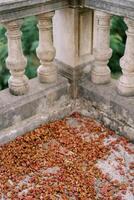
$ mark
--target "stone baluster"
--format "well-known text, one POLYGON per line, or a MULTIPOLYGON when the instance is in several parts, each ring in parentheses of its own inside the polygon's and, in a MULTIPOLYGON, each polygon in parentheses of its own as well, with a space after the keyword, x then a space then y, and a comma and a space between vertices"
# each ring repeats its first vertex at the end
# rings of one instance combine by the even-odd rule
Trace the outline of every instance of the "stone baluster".
POLYGON ((96 43, 94 51, 94 55, 95 59, 94 65, 91 72, 91 79, 93 83, 100 84, 104 84, 110 82, 111 77, 111 73, 109 68, 107 65, 112 54, 112 50, 109 48, 110 42, 110 14, 105 13, 105 12, 95 10, 95 17, 96 21, 95 25, 96 30, 95 37, 96 43))
POLYGON ((28 78, 24 75, 26 64, 27 66, 27 60, 23 54, 21 42, 21 33, 20 29, 22 22, 21 20, 15 20, 17 21, 13 21, 4 23, 5 28, 6 26, 7 31, 6 36, 7 34, 8 42, 8 56, 6 60, 6 63, 7 67, 10 71, 11 75, 8 81, 9 85, 9 89, 12 94, 17 96, 20 95, 24 95, 28 90, 28 78))
POLYGON ((126 33, 127 35, 126 47, 125 52, 123 57, 121 58, 120 63, 122 70, 123 74, 120 78, 118 84, 118 91, 121 95, 128 96, 133 96, 134 94, 134 20, 127 18, 126 17, 125 21, 128 27, 128 29, 126 33))
POLYGON ((39 66, 38 71, 38 77, 41 83, 48 83, 55 82, 57 79, 57 68, 54 62, 55 55, 56 53, 55 49, 53 45, 53 26, 52 19, 54 15, 54 12, 50 12, 48 13, 42 14, 38 16, 39 24, 38 22, 39 34, 39 45, 37 49, 37 55, 40 60, 41 65, 39 66))

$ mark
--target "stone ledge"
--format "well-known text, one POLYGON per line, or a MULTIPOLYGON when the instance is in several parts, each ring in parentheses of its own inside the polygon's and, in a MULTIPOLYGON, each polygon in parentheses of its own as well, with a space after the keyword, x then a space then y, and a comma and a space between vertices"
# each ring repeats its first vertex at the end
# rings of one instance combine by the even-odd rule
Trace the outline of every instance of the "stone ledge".
POLYGON ((0 0, 0 22, 9 21, 24 18, 28 16, 38 15, 42 13, 48 12, 59 9, 70 7, 75 8, 79 8, 79 7, 83 8, 98 9, 115 15, 126 16, 134 19, 134 11, 133 13, 134 7, 134 1, 132 0, 82 0, 31 0, 4 0, 0 0))
POLYGON ((9 21, 22 18, 29 16, 33 16, 38 15, 43 13, 52 11, 63 8, 68 7, 69 7, 68 1, 66 0, 30 0, 17 0, 19 1, 13 0, 8 0, 6 1, 0 0, 0 22, 9 21))
POLYGON ((84 6, 88 8, 101 10, 115 15, 124 16, 129 17, 134 19, 134 1, 132 0, 84 0, 84 6))
POLYGON ((25 134, 28 132, 32 131, 36 128, 43 124, 54 121, 60 119, 61 119, 73 112, 74 107, 74 103, 73 100, 70 100, 68 95, 64 95, 56 101, 55 100, 54 105, 33 116, 29 118, 19 122, 12 126, 1 131, 0 132, 0 145, 2 145, 9 142, 13 140, 17 137, 25 134))
POLYGON ((29 118, 35 115, 48 112, 50 108, 54 105, 54 103, 64 96, 68 96, 69 98, 69 86, 68 81, 64 78, 60 76, 59 76, 58 80, 56 83, 46 84, 40 84, 37 78, 30 80, 29 79, 29 84, 30 88, 28 94, 21 96, 14 96, 10 94, 8 89, 4 90, 0 92, 0 103, 1 101, 0 108, 0 130, 13 126, 19 123, 24 120, 29 118))
POLYGON ((96 85, 87 79, 79 83, 79 94, 87 103, 85 107, 85 110, 90 113, 90 116, 94 118, 98 119, 104 123, 105 125, 129 138, 130 140, 134 141, 134 97, 125 97, 118 95, 116 88, 116 81, 112 80, 111 83, 104 85, 96 85))

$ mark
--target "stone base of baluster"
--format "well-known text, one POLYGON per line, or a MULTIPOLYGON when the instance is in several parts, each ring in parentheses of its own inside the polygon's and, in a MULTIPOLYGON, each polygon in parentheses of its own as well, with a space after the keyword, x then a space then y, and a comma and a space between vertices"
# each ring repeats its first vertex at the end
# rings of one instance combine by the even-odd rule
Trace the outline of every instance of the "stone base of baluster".
POLYGON ((9 86, 9 89, 11 93, 12 94, 16 96, 20 96, 26 94, 28 91, 29 87, 28 83, 28 79, 24 74, 24 76, 20 78, 21 77, 17 78, 16 76, 16 78, 12 76, 10 77, 8 82, 9 86))
POLYGON ((38 71, 37 69, 38 77, 39 81, 42 83, 52 83, 57 81, 57 66, 53 63, 45 65, 43 65, 39 66, 38 71))
POLYGON ((109 68, 107 67, 103 67, 103 68, 100 66, 96 66, 98 67, 94 67, 91 72, 91 81, 96 84, 105 84, 110 82, 111 78, 111 73, 109 68))
POLYGON ((100 50, 96 49, 94 49, 94 54, 95 60, 94 65, 91 71, 91 81, 96 84, 106 84, 110 82, 111 80, 111 72, 107 64, 108 64, 109 58, 111 57, 112 53, 112 49, 108 48, 110 49, 102 49, 102 53, 100 50))
POLYGON ((134 77, 129 77, 121 76, 118 83, 118 93, 123 96, 129 97, 130 96, 134 96, 134 77))

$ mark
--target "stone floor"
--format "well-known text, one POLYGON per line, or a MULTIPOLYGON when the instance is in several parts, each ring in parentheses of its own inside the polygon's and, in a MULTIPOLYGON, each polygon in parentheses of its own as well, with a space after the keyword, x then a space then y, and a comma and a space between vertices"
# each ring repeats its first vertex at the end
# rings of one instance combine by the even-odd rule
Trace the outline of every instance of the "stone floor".
POLYGON ((60 120, 44 125, 25 135, 7 144, 0 147, 0 200, 62 200, 134 200, 134 145, 128 142, 125 138, 118 136, 112 131, 109 130, 102 125, 92 119, 82 116, 78 113, 73 113, 72 115, 62 120, 60 120))

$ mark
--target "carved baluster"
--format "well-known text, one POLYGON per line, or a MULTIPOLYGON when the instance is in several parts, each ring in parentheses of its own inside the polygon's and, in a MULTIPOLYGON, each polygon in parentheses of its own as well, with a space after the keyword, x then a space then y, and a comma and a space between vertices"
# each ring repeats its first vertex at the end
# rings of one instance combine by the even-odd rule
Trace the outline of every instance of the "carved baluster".
POLYGON ((21 33, 20 29, 21 25, 21 21, 20 20, 16 20, 16 21, 7 22, 4 24, 7 30, 8 46, 8 57, 6 60, 6 64, 8 69, 10 70, 11 76, 9 79, 8 84, 9 82, 9 89, 12 94, 17 95, 21 95, 25 94, 28 90, 28 78, 24 75, 25 69, 27 63, 27 59, 24 57, 22 49, 21 40, 21 33))
POLYGON ((126 18, 125 21, 128 27, 127 35, 127 39, 125 52, 123 57, 121 58, 120 62, 122 69, 123 75, 120 77, 118 85, 118 90, 121 95, 128 96, 133 96, 134 94, 134 20, 126 18))
POLYGON ((94 66, 91 72, 91 81, 97 84, 104 84, 109 82, 111 78, 111 73, 109 68, 107 65, 112 54, 112 50, 109 48, 110 42, 110 14, 105 13, 101 11, 95 11, 96 25, 96 32, 95 37, 96 43, 94 51, 95 61, 94 66))
POLYGON ((57 80, 57 68, 54 62, 55 54, 55 49, 53 45, 53 26, 52 19, 54 15, 54 12, 50 12, 48 13, 42 14, 38 16, 39 21, 38 25, 39 31, 39 45, 37 49, 37 56, 39 57, 41 65, 39 66, 38 71, 38 77, 40 81, 40 82, 45 83, 45 82, 49 83, 54 82, 57 80))

